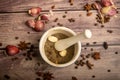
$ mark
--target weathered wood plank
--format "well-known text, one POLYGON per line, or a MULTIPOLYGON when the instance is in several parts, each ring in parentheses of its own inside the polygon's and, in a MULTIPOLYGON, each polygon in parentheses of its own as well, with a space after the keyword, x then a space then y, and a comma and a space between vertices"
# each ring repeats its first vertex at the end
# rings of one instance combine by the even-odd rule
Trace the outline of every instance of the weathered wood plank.
POLYGON ((30 19, 34 19, 35 18, 31 17, 25 13, 13 13, 7 14, 9 13, 4 14, 0 14, 0 42, 4 43, 3 44, 2 48, 9 44, 15 44, 15 45, 19 43, 19 41, 23 41, 30 42, 37 45, 35 46, 38 46, 38 41, 44 32, 51 28, 53 27, 51 26, 57 26, 58 23, 63 24, 63 26, 67 27, 71 29, 77 33, 81 33, 84 29, 91 29, 93 33, 93 37, 90 39, 86 41, 83 41, 83 45, 85 45, 88 41, 91 45, 93 41, 94 42, 98 42, 98 44, 102 44, 105 40, 106 42, 107 40, 108 44, 120 44, 120 32, 119 34, 120 29, 119 24, 120 26, 120 14, 116 15, 119 17, 115 18, 112 18, 110 22, 106 23, 104 28, 101 28, 101 24, 98 24, 98 26, 94 26, 95 22, 96 23, 95 17, 96 12, 94 10, 92 15, 88 17, 86 16, 86 12, 82 11, 68 11, 67 15, 64 11, 62 12, 54 12, 54 16, 50 18, 50 21, 46 24, 45 31, 41 32, 36 32, 34 31, 30 28, 25 25, 26 20, 30 19), (71 18, 74 18, 75 20, 75 22, 71 23, 67 20, 71 18), (107 30, 111 30, 114 32, 112 33, 108 33, 107 30), (56 22, 54 22, 55 18, 58 18, 58 21, 56 22), (17 40, 15 40, 15 37, 19 37, 19 39, 17 40), (61 17, 66 14, 66 18, 61 17), (30 34, 27 33, 30 32, 30 34), (81 15, 80 17, 78 16, 81 15))
MULTIPOLYGON (((74 0, 73 3, 74 3, 72 7, 68 2, 70 0, 33 0, 35 1, 31 0, 18 0, 20 1, 16 0, 10 0, 4 1, 6 0, 0 0, 0 12, 14 12, 23 11, 27 11, 29 8, 39 6, 40 8, 41 6, 43 10, 48 10, 52 7, 51 6, 55 5, 55 7, 56 5, 55 10, 68 10, 75 9, 80 10, 78 9, 82 10, 84 5, 87 3, 91 3, 97 0, 74 0)), ((118 8, 120 8, 119 2, 120 4, 120 0, 113 0, 118 8)))
MULTIPOLYGON (((80 65, 77 70, 76 68, 75 70, 75 64, 73 64, 67 67, 63 68, 58 68, 52 67, 45 63, 41 58, 39 54, 38 49, 36 53, 38 56, 34 58, 30 61, 26 61, 25 59, 26 58, 21 55, 15 55, 20 59, 18 59, 15 61, 11 61, 11 55, 10 57, 6 57, 0 58, 0 79, 2 80, 4 74, 9 74, 11 77, 11 79, 24 80, 28 79, 31 80, 35 80, 36 76, 37 77, 35 73, 36 71, 35 69, 34 71, 35 65, 38 62, 42 63, 41 64, 38 68, 39 70, 44 71, 49 71, 54 73, 55 79, 53 80, 72 80, 71 78, 72 76, 76 76, 78 79, 79 80, 88 80, 93 79, 92 76, 95 75, 95 80, 119 80, 120 78, 120 58, 120 46, 108 46, 110 47, 106 50, 105 50, 101 47, 91 47, 87 47, 87 49, 82 48, 82 50, 81 54, 89 54, 93 52, 91 51, 90 50, 91 48, 95 51, 100 52, 101 56, 101 59, 96 61, 92 58, 88 58, 89 61, 94 64, 94 66, 92 70, 90 70, 85 66, 81 67, 80 65), (115 52, 118 52, 118 54, 115 54, 115 52), (108 70, 111 70, 111 72, 108 72, 108 70), (32 75, 31 76, 31 77, 28 76, 32 75)), ((82 59, 81 58, 80 56, 78 60, 82 59)))

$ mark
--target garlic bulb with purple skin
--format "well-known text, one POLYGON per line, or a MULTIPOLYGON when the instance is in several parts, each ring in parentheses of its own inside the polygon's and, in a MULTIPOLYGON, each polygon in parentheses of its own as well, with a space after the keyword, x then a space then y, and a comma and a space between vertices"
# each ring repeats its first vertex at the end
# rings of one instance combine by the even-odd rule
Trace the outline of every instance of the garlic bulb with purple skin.
POLYGON ((101 0, 101 2, 103 5, 103 6, 107 7, 108 6, 112 6, 113 5, 113 1, 111 0, 101 0))
POLYGON ((102 13, 106 15, 113 16, 117 14, 117 10, 112 6, 106 6, 108 7, 103 7, 101 10, 102 13))

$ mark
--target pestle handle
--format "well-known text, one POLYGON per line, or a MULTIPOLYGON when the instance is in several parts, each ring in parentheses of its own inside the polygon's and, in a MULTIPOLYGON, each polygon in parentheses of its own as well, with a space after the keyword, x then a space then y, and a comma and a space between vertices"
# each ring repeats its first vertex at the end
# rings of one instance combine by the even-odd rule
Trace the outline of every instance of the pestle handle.
POLYGON ((79 41, 81 41, 85 39, 88 39, 92 37, 92 32, 88 29, 87 28, 84 32, 75 36, 64 39, 60 40, 55 43, 55 48, 57 51, 61 51, 66 49, 79 41))

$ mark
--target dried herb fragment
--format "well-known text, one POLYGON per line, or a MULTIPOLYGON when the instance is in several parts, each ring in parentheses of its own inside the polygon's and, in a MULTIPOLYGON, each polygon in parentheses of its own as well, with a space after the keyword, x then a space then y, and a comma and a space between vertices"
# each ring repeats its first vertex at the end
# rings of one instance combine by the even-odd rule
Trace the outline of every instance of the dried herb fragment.
POLYGON ((104 49, 108 49, 108 45, 107 42, 103 42, 103 45, 104 49))
POLYGON ((90 3, 89 5, 88 3, 84 6, 84 11, 85 9, 88 13, 92 8, 90 3))
POLYGON ((74 76, 72 76, 72 80, 79 80, 74 76))
POLYGON ((98 52, 94 52, 92 56, 95 60, 101 59, 100 58, 100 53, 98 52))
POLYGON ((29 44, 29 43, 24 42, 26 41, 20 41, 20 43, 18 45, 20 50, 26 50, 28 48, 29 44))
POLYGON ((95 65, 91 64, 87 59, 86 64, 89 69, 93 69, 91 68, 95 65))

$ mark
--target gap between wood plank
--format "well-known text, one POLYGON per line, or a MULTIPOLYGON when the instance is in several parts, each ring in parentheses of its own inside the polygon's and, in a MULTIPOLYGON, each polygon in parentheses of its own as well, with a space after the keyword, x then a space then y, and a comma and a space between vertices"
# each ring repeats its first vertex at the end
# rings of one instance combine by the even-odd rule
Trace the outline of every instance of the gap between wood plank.
MULTIPOLYGON (((101 44, 97 44, 95 45, 91 45, 85 46, 87 45, 82 45, 82 47, 99 47, 104 45, 101 44)), ((120 46, 120 44, 108 44, 108 46, 120 46)), ((0 50, 5 50, 5 48, 0 48, 0 50)), ((36 49, 39 47, 34 47, 36 49)), ((29 49, 31 47, 26 48, 29 49)))
MULTIPOLYGON (((53 10, 53 12, 57 12, 62 11, 62 12, 65 11, 86 11, 83 9, 68 9, 66 10, 53 10)), ((27 13, 29 11, 21 11, 11 12, 5 11, 7 12, 0 12, 0 14, 9 13, 27 13)), ((49 10, 42 10, 42 12, 49 12, 49 10)), ((118 12, 120 9, 120 8, 117 8, 118 12)), ((97 10, 93 10, 91 11, 95 11, 97 10)))

